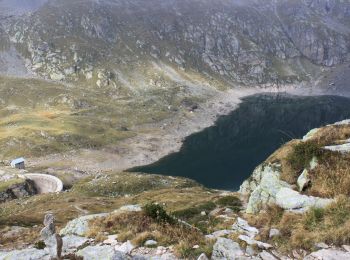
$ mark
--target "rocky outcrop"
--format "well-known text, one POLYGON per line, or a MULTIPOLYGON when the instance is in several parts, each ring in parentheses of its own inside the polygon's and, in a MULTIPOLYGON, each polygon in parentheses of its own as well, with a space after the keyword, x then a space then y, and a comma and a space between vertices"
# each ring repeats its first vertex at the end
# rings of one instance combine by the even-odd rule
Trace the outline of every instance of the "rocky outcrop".
POLYGON ((2 191, 0 191, 0 203, 19 198, 30 196, 37 194, 37 191, 34 183, 32 180, 26 179, 28 180, 23 180, 22 182, 11 185, 2 191))
POLYGON ((96 218, 105 217, 109 215, 108 213, 101 213, 99 214, 95 214, 83 216, 72 220, 68 222, 66 226, 60 231, 60 235, 71 235, 84 236, 89 230, 89 221, 94 219, 96 218))
POLYGON ((310 196, 303 195, 296 191, 289 188, 281 188, 276 195, 276 204, 282 208, 286 210, 298 210, 302 212, 312 207, 321 208, 323 208, 333 202, 333 199, 327 199, 310 196))
POLYGON ((246 210, 247 213, 256 213, 260 211, 264 206, 268 204, 275 203, 277 194, 281 188, 290 188, 289 184, 285 182, 280 180, 280 165, 276 164, 262 164, 255 169, 253 173, 241 186, 239 191, 244 195, 249 196, 249 198, 246 210))
POLYGON ((309 4, 302 0, 292 1, 272 1, 268 4, 261 0, 212 2, 207 0, 201 2, 152 0, 133 3, 126 1, 111 2, 106 0, 82 2, 75 0, 59 4, 42 5, 32 13, 22 17, 14 16, 7 18, 0 28, 4 33, 3 45, 16 50, 20 55, 28 71, 44 78, 74 82, 82 80, 100 88, 115 87, 123 84, 123 80, 118 78, 118 71, 125 70, 129 72, 137 69, 143 74, 142 68, 154 61, 160 61, 183 70, 202 71, 215 77, 245 84, 272 84, 300 82, 313 76, 305 65, 301 65, 299 61, 319 65, 318 70, 323 66, 332 66, 349 61, 349 22, 348 15, 349 3, 345 1, 338 1, 329 8, 330 12, 324 12, 328 5, 321 1, 313 1, 309 4), (139 19, 134 19, 136 13, 139 19))
POLYGON ((62 253, 63 242, 61 236, 58 234, 56 234, 55 223, 54 224, 55 219, 53 214, 46 214, 44 220, 44 227, 41 231, 40 233, 42 238, 44 242, 47 250, 51 258, 54 258, 61 259, 62 253))

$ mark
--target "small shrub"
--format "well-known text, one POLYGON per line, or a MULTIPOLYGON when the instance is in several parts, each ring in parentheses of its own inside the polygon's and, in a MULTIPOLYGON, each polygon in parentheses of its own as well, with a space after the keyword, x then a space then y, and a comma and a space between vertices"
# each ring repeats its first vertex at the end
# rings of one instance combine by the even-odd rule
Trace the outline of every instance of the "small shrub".
POLYGON ((323 154, 322 153, 322 149, 321 149, 320 145, 315 142, 301 142, 295 146, 292 152, 287 156, 287 160, 290 165, 292 168, 296 173, 297 174, 304 169, 308 167, 310 162, 314 156, 318 157, 323 154))
POLYGON ((173 215, 179 218, 186 220, 188 220, 198 215, 203 211, 207 212, 212 210, 216 207, 215 203, 211 202, 205 202, 207 203, 200 204, 197 206, 192 207, 180 210, 173 212, 173 215))
POLYGON ((171 224, 175 223, 175 222, 174 218, 168 215, 166 211, 161 205, 153 203, 149 203, 145 205, 143 209, 146 216, 147 216, 158 222, 163 223, 167 223, 171 224))
POLYGON ((34 248, 39 249, 44 249, 46 246, 45 242, 42 240, 37 241, 34 245, 34 248))
POLYGON ((242 202, 241 201, 238 197, 234 196, 225 196, 220 198, 215 202, 219 205, 223 207, 227 207, 230 208, 236 212, 240 211, 242 206, 242 202))

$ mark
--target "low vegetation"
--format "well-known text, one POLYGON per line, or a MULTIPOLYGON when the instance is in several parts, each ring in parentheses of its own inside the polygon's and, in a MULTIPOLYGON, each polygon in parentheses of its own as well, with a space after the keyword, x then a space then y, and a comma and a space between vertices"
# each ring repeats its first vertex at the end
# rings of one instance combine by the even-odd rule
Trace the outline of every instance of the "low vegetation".
POLYGON ((179 257, 192 258, 197 256, 201 253, 204 252, 210 255, 211 246, 211 242, 206 241, 202 233, 196 229, 192 228, 177 221, 167 213, 162 205, 151 203, 146 205, 145 206, 142 212, 132 212, 120 214, 113 214, 105 218, 93 220, 90 224, 91 229, 88 235, 91 237, 99 239, 104 239, 106 234, 118 234, 118 241, 122 241, 131 240, 136 246, 143 246, 147 240, 152 239, 157 241, 158 245, 167 246, 173 245, 179 257), (199 248, 194 249, 195 244, 199 246, 199 248))
POLYGON ((272 243, 278 248, 283 251, 290 251, 294 249, 301 248, 307 250, 314 250, 315 244, 321 242, 323 242, 337 246, 350 243, 350 198, 345 196, 338 197, 334 203, 324 209, 318 208, 312 208, 304 214, 298 214, 285 211, 275 206, 269 207, 266 211, 251 219, 250 222, 260 228, 260 238, 272 243), (280 230, 281 235, 270 240, 268 236, 270 228, 276 228, 280 230))

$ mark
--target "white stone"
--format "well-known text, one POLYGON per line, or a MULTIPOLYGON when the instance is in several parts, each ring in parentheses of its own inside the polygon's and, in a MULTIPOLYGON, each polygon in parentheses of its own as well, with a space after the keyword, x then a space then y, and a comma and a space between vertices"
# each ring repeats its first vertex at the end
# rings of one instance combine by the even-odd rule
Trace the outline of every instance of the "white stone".
POLYGON ((85 237, 82 237, 74 235, 67 235, 62 238, 63 243, 63 247, 62 248, 63 254, 61 255, 74 252, 77 248, 83 245, 89 241, 89 239, 85 237))
POLYGON ((209 260, 207 256, 203 253, 196 259, 199 260, 209 260))
POLYGON ((213 234, 206 235, 206 238, 211 239, 222 237, 233 233, 235 232, 232 230, 219 230, 212 233, 213 234))
POLYGON ((348 252, 350 252, 350 245, 342 245, 342 248, 348 252))
POLYGON ((204 211, 202 211, 201 214, 202 216, 206 216, 206 212, 204 211))
POLYGON ((350 151, 350 143, 344 143, 346 144, 337 145, 327 146, 323 147, 327 150, 338 152, 345 153, 349 153, 350 151))
POLYGON ((264 251, 259 254, 259 255, 262 260, 278 260, 277 258, 268 252, 266 251, 264 251))
POLYGON ((140 205, 127 205, 120 207, 121 212, 122 211, 133 212, 138 212, 142 211, 142 209, 140 205))
POLYGON ((275 228, 271 228, 269 232, 269 238, 275 237, 280 235, 280 231, 279 230, 275 228))
POLYGON ((7 252, 0 252, 0 260, 48 260, 50 259, 50 255, 44 250, 34 249, 36 248, 29 248, 31 249, 15 250, 7 252))
POLYGON ((152 246, 156 246, 157 245, 157 241, 153 240, 147 240, 144 244, 144 245, 149 247, 152 246))
POLYGON ((195 245, 191 248, 196 249, 200 248, 199 247, 199 245, 195 245))
POLYGON ((272 248, 272 244, 271 246, 270 244, 259 241, 256 240, 248 236, 244 235, 239 235, 238 238, 243 241, 244 241, 249 245, 255 245, 262 249, 268 249, 272 248))
POLYGON ((100 259, 109 260, 113 260, 115 253, 115 252, 112 246, 104 245, 102 246, 89 246, 84 248, 80 250, 76 253, 78 256, 82 256, 84 260, 102 260, 100 259))
POLYGON ((323 208, 330 204, 330 203, 334 201, 331 199, 327 199, 310 196, 303 195, 289 188, 283 188, 277 193, 276 198, 276 204, 282 208, 288 210, 299 209, 306 210, 310 208, 310 207, 323 208))
POLYGON ((297 182, 298 187, 299 191, 303 191, 306 186, 310 183, 309 174, 307 169, 304 169, 300 176, 298 177, 297 182))
POLYGON ((117 245, 115 246, 115 250, 118 251, 122 252, 126 254, 130 254, 130 252, 136 247, 128 240, 129 241, 125 242, 121 245, 117 245))
POLYGON ((89 221, 96 218, 109 216, 108 215, 108 213, 102 213, 98 214, 95 214, 83 216, 72 220, 68 222, 66 226, 60 232, 61 235, 70 235, 68 234, 74 235, 83 236, 88 232, 89 228, 89 221))
POLYGON ((304 258, 304 260, 349 260, 350 258, 350 252, 346 252, 336 249, 323 249, 312 253, 304 258))
POLYGON ((253 238, 259 233, 259 230, 256 228, 249 225, 247 221, 239 217, 238 217, 236 221, 237 222, 233 224, 232 227, 233 230, 238 232, 243 233, 248 236, 248 237, 253 238))
POLYGON ((243 257, 244 253, 242 249, 240 248, 239 244, 230 239, 224 238, 219 238, 216 242, 213 247, 213 251, 211 259, 215 260, 232 259, 236 259, 239 257, 243 257))
POLYGON ((321 128, 317 128, 310 130, 304 137, 303 135, 303 139, 301 140, 305 141, 310 140, 320 129, 321 128))
POLYGON ((117 240, 118 235, 108 235, 107 239, 102 242, 105 244, 114 245, 114 246, 116 245, 118 241, 117 240))
POLYGON ((266 204, 274 203, 276 199, 276 195, 279 190, 283 187, 292 187, 287 183, 280 180, 280 165, 276 164, 270 164, 266 165, 262 164, 257 167, 254 171, 251 177, 242 184, 240 188, 240 192, 244 195, 250 195, 246 209, 246 213, 251 214, 255 214, 259 212, 266 204))
POLYGON ((325 249, 329 248, 329 246, 323 242, 320 242, 315 244, 316 249, 325 249))

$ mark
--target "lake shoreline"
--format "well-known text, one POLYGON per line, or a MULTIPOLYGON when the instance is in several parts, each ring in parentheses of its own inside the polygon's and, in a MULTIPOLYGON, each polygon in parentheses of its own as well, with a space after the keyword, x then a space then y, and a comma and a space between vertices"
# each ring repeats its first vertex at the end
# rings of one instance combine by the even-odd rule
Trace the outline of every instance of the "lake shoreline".
POLYGON ((98 150, 84 149, 76 150, 61 154, 53 154, 38 158, 29 158, 29 167, 48 169, 48 171, 54 173, 56 169, 65 169, 77 174, 79 179, 82 175, 91 174, 93 175, 102 172, 121 172, 138 166, 151 164, 157 161, 163 157, 173 153, 179 151, 185 138, 206 128, 214 125, 216 121, 220 116, 227 115, 237 109, 243 98, 256 94, 273 93, 284 93, 293 95, 310 96, 327 95, 327 93, 321 93, 311 88, 301 87, 292 85, 281 87, 268 87, 264 88, 258 87, 251 87, 231 89, 226 91, 217 91, 217 95, 203 103, 200 103, 198 109, 184 114, 179 114, 172 118, 166 119, 160 122, 139 126, 136 128, 136 132, 141 129, 135 137, 128 138, 115 145, 98 150))

